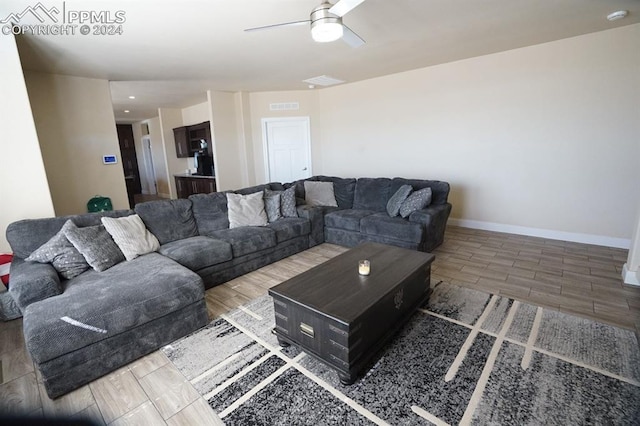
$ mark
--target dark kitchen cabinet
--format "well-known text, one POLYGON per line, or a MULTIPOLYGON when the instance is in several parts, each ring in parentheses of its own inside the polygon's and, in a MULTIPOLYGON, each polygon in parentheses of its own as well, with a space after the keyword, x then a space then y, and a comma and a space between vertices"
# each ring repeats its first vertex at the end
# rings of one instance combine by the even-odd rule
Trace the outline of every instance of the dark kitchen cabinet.
POLYGON ((175 176, 176 189, 178 198, 187 198, 191 195, 196 194, 216 192, 216 185, 215 178, 211 177, 184 175, 175 176))
POLYGON ((211 150, 211 135, 210 122, 208 121, 199 124, 181 127, 173 129, 175 142, 176 152, 177 157, 180 158, 193 157, 195 153, 201 149, 200 143, 203 138, 207 142, 209 151, 211 150))

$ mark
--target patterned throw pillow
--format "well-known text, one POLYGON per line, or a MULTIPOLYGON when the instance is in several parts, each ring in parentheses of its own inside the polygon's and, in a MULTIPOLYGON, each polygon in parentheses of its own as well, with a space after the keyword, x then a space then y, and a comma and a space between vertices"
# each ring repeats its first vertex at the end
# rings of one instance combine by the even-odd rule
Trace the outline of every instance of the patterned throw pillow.
POLYGON ((298 215, 296 207, 295 186, 293 186, 282 192, 281 197, 281 212, 283 217, 298 217, 298 215))
POLYGON ((265 208, 269 223, 276 221, 282 217, 281 212, 281 191, 272 191, 268 189, 264 189, 264 198, 265 208))
POLYGON ((412 185, 402 185, 389 200, 386 207, 387 212, 390 217, 398 216, 402 204, 412 191, 412 185))
POLYGON ((125 257, 103 225, 79 228, 72 223, 71 226, 65 232, 66 237, 83 256, 88 264, 95 270, 99 272, 103 271, 125 260, 125 257))
POLYGON ((327 206, 338 207, 335 197, 333 183, 331 182, 324 182, 304 181, 305 195, 305 201, 307 205, 314 206, 327 206))
POLYGON ((246 226, 262 226, 267 225, 268 221, 263 198, 263 192, 262 191, 246 195, 226 193, 228 209, 229 228, 234 228, 246 226))
POLYGON ((432 192, 431 188, 427 187, 420 190, 411 193, 402 204, 399 212, 401 217, 405 218, 409 216, 412 212, 423 209, 428 206, 431 202, 432 196, 432 192))
POLYGON ((141 255, 157 251, 160 247, 158 239, 148 230, 140 217, 136 214, 119 218, 113 218, 105 217, 101 218, 102 223, 124 255, 127 261, 132 260, 141 255))
POLYGON ((64 279, 71 279, 79 275, 85 271, 90 267, 83 256, 73 245, 67 238, 65 234, 68 229, 75 226, 71 220, 67 220, 59 232, 48 241, 33 252, 25 261, 32 261, 42 263, 51 263, 54 268, 64 279))

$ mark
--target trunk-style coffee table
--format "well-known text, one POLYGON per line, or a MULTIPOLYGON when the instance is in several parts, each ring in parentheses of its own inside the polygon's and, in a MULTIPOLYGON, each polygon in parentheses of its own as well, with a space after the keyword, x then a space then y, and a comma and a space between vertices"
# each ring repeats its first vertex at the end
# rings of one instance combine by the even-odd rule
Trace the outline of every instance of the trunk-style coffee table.
POLYGON ((270 289, 269 294, 274 298, 275 321, 276 325, 274 331, 281 345, 293 344, 323 361, 338 371, 342 384, 352 384, 370 359, 399 329, 418 307, 428 299, 430 292, 430 266, 435 257, 430 254, 374 243, 365 243, 270 289), (358 261, 364 259, 370 260, 370 275, 364 276, 358 273, 358 261))

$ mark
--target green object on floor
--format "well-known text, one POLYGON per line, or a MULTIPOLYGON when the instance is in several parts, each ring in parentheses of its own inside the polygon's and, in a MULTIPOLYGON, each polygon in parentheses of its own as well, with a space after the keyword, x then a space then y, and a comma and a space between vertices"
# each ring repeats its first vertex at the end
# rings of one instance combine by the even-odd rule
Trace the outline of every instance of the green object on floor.
POLYGON ((87 204, 87 209, 89 213, 94 212, 110 211, 113 210, 111 199, 109 197, 105 197, 98 195, 90 199, 87 204))

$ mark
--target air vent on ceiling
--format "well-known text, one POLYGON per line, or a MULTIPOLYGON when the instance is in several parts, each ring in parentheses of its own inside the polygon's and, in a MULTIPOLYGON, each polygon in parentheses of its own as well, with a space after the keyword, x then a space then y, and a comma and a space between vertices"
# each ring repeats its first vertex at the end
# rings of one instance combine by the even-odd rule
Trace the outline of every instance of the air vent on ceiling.
POLYGON ((284 102, 282 103, 271 103, 270 106, 270 110, 273 111, 296 110, 300 109, 299 108, 299 103, 297 102, 284 102))
POLYGON ((323 76, 320 76, 304 80, 304 82, 309 84, 323 86, 329 86, 337 84, 344 83, 345 81, 334 78, 326 75, 321 75, 323 76))

